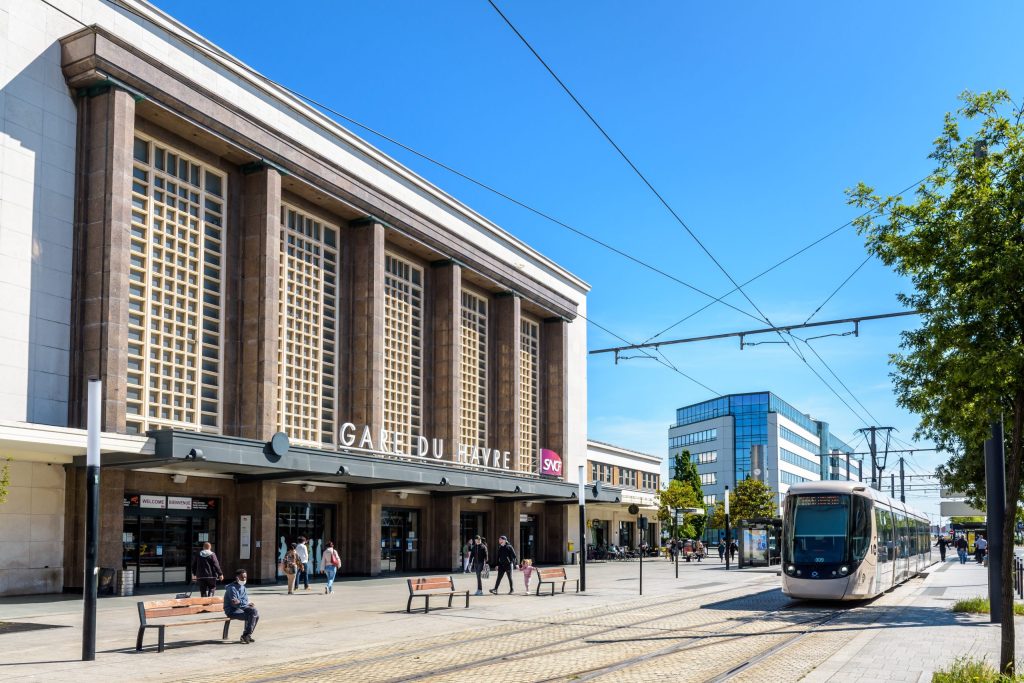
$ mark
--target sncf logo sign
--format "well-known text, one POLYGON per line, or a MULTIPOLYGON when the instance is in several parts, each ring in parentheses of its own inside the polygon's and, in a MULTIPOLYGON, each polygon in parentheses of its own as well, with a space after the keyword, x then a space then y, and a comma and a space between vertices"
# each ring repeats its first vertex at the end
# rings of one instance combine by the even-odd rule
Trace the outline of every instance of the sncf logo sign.
POLYGON ((563 473, 563 465, 561 457, 554 451, 547 449, 541 449, 540 475, 545 476, 557 477, 561 478, 563 473))

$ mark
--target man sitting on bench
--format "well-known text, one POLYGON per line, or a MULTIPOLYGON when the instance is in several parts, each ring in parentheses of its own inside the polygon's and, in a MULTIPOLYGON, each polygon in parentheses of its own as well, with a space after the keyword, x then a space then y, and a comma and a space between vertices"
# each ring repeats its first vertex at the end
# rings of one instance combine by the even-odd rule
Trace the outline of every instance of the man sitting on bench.
POLYGON ((235 581, 226 585, 224 599, 224 613, 231 619, 244 620, 244 629, 239 642, 246 644, 255 642, 251 636, 259 619, 259 615, 253 603, 249 600, 245 586, 247 579, 247 573, 245 569, 238 569, 235 573, 235 581))

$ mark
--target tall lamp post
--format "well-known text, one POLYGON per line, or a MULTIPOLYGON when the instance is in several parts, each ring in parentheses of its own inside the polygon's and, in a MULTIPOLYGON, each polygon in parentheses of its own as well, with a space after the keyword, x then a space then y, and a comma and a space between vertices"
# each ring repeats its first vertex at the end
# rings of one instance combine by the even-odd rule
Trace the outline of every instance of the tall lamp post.
POLYGON ((728 571, 730 567, 731 542, 730 537, 730 501, 729 486, 724 486, 724 502, 726 547, 725 552, 725 561, 726 565, 725 569, 728 571))
POLYGON ((101 432, 102 381, 90 378, 88 385, 87 424, 86 489, 85 560, 83 590, 84 599, 82 657, 82 661, 95 661, 96 626, 96 614, 98 586, 97 565, 99 525, 100 436, 101 432))
POLYGON ((579 464, 578 477, 579 528, 580 547, 580 591, 586 591, 586 565, 587 545, 585 535, 586 516, 585 509, 585 481, 584 476, 585 466, 579 464))

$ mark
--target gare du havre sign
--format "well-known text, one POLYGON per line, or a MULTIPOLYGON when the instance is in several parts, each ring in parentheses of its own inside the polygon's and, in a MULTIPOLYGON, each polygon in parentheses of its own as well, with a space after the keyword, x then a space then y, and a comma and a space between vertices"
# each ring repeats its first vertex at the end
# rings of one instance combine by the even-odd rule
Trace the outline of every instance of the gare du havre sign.
MULTIPOLYGON (((368 425, 359 426, 346 422, 339 429, 338 442, 341 447, 373 454, 383 454, 409 458, 432 459, 438 461, 445 461, 445 439, 416 436, 384 430, 375 433, 368 425)), ((458 464, 510 472, 514 471, 511 452, 469 445, 455 442, 447 460, 458 464)), ((560 455, 549 449, 540 449, 540 475, 561 478, 563 473, 563 463, 560 455)))

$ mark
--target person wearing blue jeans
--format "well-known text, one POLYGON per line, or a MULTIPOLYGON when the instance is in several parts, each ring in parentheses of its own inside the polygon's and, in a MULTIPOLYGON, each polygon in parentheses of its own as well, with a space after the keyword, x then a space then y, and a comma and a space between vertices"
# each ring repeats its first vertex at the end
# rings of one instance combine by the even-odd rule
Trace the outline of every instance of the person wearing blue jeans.
POLYGON ((321 560, 321 570, 325 575, 327 579, 325 590, 325 594, 333 594, 333 585, 337 571, 340 566, 340 557, 335 549, 332 541, 327 541, 321 560))
POLYGON ((247 573, 245 569, 240 569, 235 572, 235 581, 226 585, 223 604, 225 615, 231 619, 244 620, 244 628, 239 642, 246 644, 255 642, 252 635, 259 619, 259 615, 253 603, 249 600, 245 586, 247 581, 247 573))
POLYGON ((959 536, 955 542, 955 547, 961 564, 966 564, 968 545, 967 540, 963 536, 959 536))

